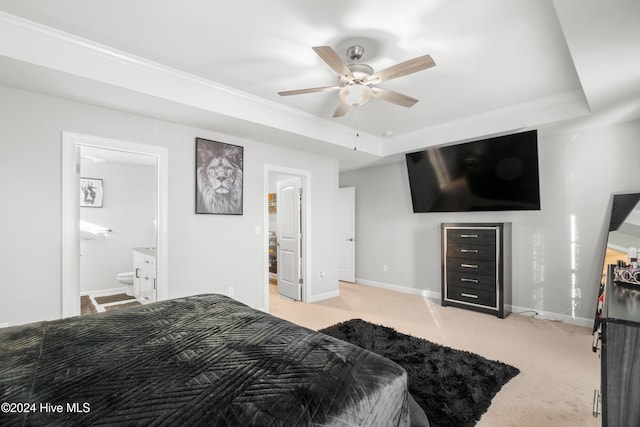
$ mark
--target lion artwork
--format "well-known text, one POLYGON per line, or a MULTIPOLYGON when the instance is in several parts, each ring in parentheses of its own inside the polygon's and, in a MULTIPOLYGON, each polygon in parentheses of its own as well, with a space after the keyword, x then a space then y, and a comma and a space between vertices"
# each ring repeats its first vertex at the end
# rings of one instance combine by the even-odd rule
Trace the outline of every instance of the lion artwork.
POLYGON ((212 141, 197 139, 197 196, 196 213, 225 214, 242 214, 243 147, 241 147, 212 141))

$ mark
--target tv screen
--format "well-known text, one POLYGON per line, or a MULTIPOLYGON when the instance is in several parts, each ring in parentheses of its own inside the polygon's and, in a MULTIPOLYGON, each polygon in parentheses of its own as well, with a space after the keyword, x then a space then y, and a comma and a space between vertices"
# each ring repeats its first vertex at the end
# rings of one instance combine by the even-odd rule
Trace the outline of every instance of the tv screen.
POLYGON ((414 213, 431 212, 540 210, 537 140, 537 130, 525 132, 436 148, 406 154, 406 161, 414 213))

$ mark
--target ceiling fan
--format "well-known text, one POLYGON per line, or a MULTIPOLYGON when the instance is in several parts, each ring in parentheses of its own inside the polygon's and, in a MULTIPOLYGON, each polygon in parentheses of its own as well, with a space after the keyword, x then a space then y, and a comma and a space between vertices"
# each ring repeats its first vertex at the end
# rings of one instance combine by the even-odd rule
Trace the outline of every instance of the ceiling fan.
MULTIPOLYGON (((408 108, 414 105, 418 100, 409 96, 393 91, 377 87, 377 84, 420 71, 435 66, 435 62, 430 55, 424 55, 395 65, 374 73, 373 68, 366 64, 355 62, 347 65, 331 47, 327 46, 312 47, 323 61, 329 65, 339 76, 339 84, 335 86, 322 87, 302 89, 278 92, 279 96, 286 96, 318 92, 339 91, 340 101, 332 117, 344 116, 350 107, 356 107, 366 104, 372 97, 408 108)), ((350 47, 347 51, 347 57, 352 61, 358 61, 362 56, 365 49, 361 46, 357 45, 350 47)))

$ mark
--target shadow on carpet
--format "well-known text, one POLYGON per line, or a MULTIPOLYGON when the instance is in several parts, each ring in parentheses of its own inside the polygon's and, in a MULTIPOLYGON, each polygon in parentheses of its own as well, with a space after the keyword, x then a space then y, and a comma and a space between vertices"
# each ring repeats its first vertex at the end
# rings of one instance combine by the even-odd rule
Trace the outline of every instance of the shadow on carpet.
POLYGON ((501 362, 488 360, 476 354, 445 347, 423 339, 400 333, 391 328, 373 324, 360 319, 354 319, 319 330, 321 332, 381 355, 399 364, 407 371, 409 391, 428 417, 431 427, 459 427, 474 426, 490 405, 493 397, 508 381, 519 373, 519 369, 501 362))

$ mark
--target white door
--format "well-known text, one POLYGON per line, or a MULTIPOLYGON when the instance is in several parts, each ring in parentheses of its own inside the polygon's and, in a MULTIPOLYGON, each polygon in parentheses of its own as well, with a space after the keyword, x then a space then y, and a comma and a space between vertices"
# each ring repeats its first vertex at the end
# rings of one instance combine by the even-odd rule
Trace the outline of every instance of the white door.
POLYGON ((355 187, 345 187, 339 189, 338 208, 339 245, 338 252, 339 256, 338 277, 340 281, 355 282, 355 187))
POLYGON ((296 300, 301 300, 302 274, 301 264, 302 248, 301 200, 302 194, 301 179, 297 177, 277 182, 277 264, 278 278, 277 285, 278 293, 286 297, 296 300))

